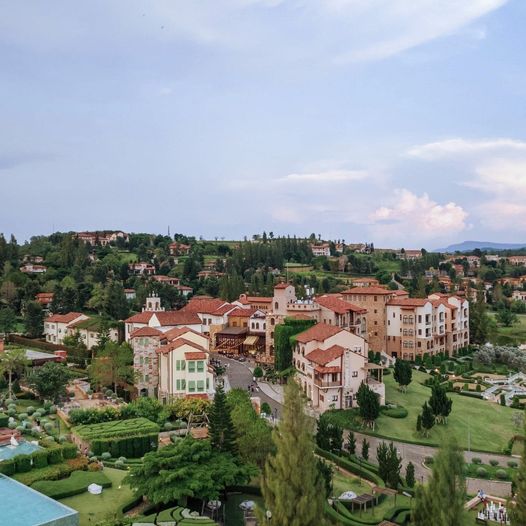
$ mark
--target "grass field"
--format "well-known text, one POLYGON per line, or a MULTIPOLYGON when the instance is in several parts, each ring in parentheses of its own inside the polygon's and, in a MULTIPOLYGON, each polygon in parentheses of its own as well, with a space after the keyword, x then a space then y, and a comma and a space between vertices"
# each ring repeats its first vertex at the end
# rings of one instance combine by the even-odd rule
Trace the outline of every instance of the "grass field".
MULTIPOLYGON (((400 392, 392 375, 385 376, 384 380, 386 387, 386 402, 404 406, 408 411, 408 417, 399 419, 382 415, 378 418, 375 432, 386 437, 403 441, 416 441, 436 445, 440 444, 447 435, 454 434, 462 448, 468 449, 468 434, 470 438, 470 448, 477 450, 500 453, 513 435, 519 431, 512 424, 512 416, 517 410, 501 406, 491 402, 459 395, 454 393, 447 394, 453 399, 453 407, 447 425, 436 425, 431 431, 427 439, 416 433, 416 421, 424 402, 430 398, 431 390, 420 383, 430 376, 418 371, 413 371, 413 380, 406 393, 400 392)), ((350 422, 343 412, 336 412, 334 416, 341 425, 350 422)))
POLYGON ((133 499, 133 493, 130 487, 121 483, 128 472, 109 468, 105 468, 103 472, 112 482, 112 487, 103 490, 102 495, 93 495, 87 492, 77 496, 61 499, 60 502, 78 511, 80 515, 80 526, 89 526, 106 519, 120 517, 122 507, 133 499))
MULTIPOLYGON (((520 345, 526 343, 526 315, 517 315, 519 322, 510 327, 505 327, 498 325, 497 337, 495 343, 502 345, 520 345)), ((490 315, 495 316, 495 313, 490 313, 490 315)))

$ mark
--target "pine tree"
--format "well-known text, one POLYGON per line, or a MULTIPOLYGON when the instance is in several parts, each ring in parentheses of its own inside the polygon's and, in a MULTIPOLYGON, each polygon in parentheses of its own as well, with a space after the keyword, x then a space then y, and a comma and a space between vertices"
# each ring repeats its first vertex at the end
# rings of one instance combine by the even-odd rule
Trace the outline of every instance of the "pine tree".
POLYGON ((349 431, 349 433, 347 443, 347 448, 350 455, 355 455, 356 453, 356 439, 354 434, 353 431, 349 431))
POLYGON ((421 417, 421 425, 423 430, 426 437, 429 436, 429 432, 435 424, 435 417, 432 410, 426 401, 423 406, 423 409, 421 417))
POLYGON ((213 447, 220 452, 225 452, 236 453, 235 432, 231 417, 231 411, 227 401, 223 388, 220 384, 216 389, 214 400, 210 410, 209 421, 209 434, 213 447))
MULTIPOLYGON (((325 502, 325 491, 323 478, 319 472, 313 450, 314 446, 311 431, 310 419, 305 413, 300 389, 296 382, 292 381, 285 388, 285 402, 281 420, 273 435, 277 451, 274 455, 268 458, 262 479, 261 487, 266 509, 272 514, 272 523, 281 526, 317 526, 324 523, 323 519, 325 502)), ((260 523, 266 523, 265 510, 260 509, 258 512, 260 523)))
POLYGON ((413 463, 409 462, 406 467, 406 473, 405 478, 406 484, 409 488, 413 488, 415 484, 415 467, 413 463))
POLYGON ((380 404, 378 396, 368 385, 362 382, 357 393, 357 399, 359 406, 359 412, 366 426, 368 426, 374 429, 375 421, 378 417, 380 412, 380 404))
POLYGON ((369 444, 368 442, 364 437, 362 443, 361 455, 363 459, 367 461, 369 457, 369 444))
POLYGON ((422 431, 422 417, 420 414, 417 416, 416 429, 417 433, 421 433, 422 431))
MULTIPOLYGON (((515 486, 516 490, 515 497, 515 506, 510 506, 511 522, 511 526, 521 526, 526 524, 526 438, 523 443, 523 451, 520 465, 516 474, 515 481, 515 486)), ((525 437, 526 435, 526 426, 525 428, 525 437)))
POLYGON ((398 359, 395 361, 394 373, 393 375, 395 380, 399 385, 399 389, 404 392, 407 390, 407 386, 411 383, 412 379, 412 369, 410 363, 404 360, 398 359))
POLYGON ((432 388, 432 393, 429 401, 429 405, 432 411, 435 416, 435 420, 440 423, 447 423, 447 419, 452 409, 452 400, 447 397, 445 388, 439 384, 435 383, 432 388))
POLYGON ((462 526, 466 520, 464 508, 466 491, 464 475, 464 460, 463 453, 458 447, 454 439, 449 438, 443 445, 436 456, 433 464, 431 477, 427 485, 418 488, 416 495, 416 502, 413 517, 413 526, 419 526, 462 526))

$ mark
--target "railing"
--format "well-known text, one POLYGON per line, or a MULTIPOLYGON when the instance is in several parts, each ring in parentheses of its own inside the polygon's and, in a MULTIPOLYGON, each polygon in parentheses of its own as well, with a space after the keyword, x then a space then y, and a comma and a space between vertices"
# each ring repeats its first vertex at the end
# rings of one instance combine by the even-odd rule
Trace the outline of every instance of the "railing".
POLYGON ((320 379, 316 378, 314 378, 314 384, 319 387, 325 388, 334 387, 341 387, 343 382, 339 381, 334 382, 332 381, 324 381, 320 379))

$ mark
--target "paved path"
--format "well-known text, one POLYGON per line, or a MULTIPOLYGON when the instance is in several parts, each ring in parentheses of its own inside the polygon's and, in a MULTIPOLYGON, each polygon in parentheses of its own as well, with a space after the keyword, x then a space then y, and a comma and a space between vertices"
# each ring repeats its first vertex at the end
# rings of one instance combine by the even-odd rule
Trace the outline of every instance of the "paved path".
POLYGON ((256 382, 254 382, 252 373, 253 367, 251 363, 247 362, 240 362, 220 355, 216 357, 222 364, 227 365, 226 372, 226 376, 225 389, 232 388, 239 388, 245 390, 251 385, 257 385, 257 391, 250 394, 260 398, 262 403, 267 402, 272 409, 274 416, 279 419, 282 409, 281 400, 275 391, 268 388, 268 384, 261 386, 256 382))
MULTIPOLYGON (((408 462, 412 462, 415 467, 415 477, 417 481, 425 481, 430 476, 431 471, 423 466, 424 458, 434 456, 437 452, 437 448, 429 446, 425 446, 395 441, 392 441, 402 457, 402 474, 405 474, 405 468, 408 462)), ((354 432, 357 444, 356 448, 357 454, 361 453, 362 440, 366 438, 370 445, 369 452, 369 461, 376 464, 376 449, 381 442, 391 442, 391 440, 365 435, 358 432, 354 432)), ((474 458, 480 458, 483 464, 489 464, 489 460, 498 460, 501 467, 507 467, 507 463, 512 457, 504 455, 473 452, 464 451, 465 460, 469 462, 474 458)), ((498 496, 498 494, 488 489, 487 493, 498 496)), ((345 433, 345 440, 347 440, 348 433, 345 433)), ((480 481, 486 483, 491 481, 480 481)), ((480 479, 471 479, 477 481, 480 479)))

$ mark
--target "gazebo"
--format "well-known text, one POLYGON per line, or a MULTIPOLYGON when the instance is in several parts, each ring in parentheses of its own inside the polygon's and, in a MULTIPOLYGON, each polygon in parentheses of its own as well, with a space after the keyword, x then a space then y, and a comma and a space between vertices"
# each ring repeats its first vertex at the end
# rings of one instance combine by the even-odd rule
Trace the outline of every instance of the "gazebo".
POLYGON ((382 494, 388 496, 394 496, 394 503, 396 507, 396 502, 397 490, 385 487, 375 486, 372 489, 374 495, 380 495, 382 494))

